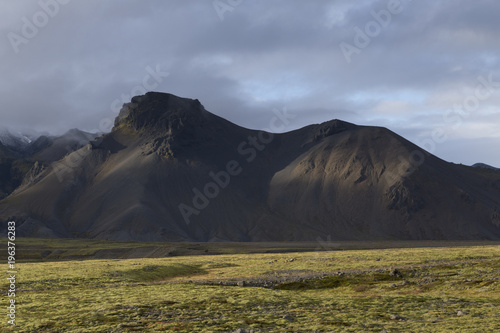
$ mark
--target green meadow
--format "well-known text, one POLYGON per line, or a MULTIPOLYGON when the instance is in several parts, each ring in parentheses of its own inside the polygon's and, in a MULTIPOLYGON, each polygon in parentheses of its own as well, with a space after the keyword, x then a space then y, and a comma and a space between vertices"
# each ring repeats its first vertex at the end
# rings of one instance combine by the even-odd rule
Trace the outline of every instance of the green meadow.
POLYGON ((500 247, 499 243, 461 242, 446 243, 430 242, 357 243, 351 242, 312 244, 238 244, 232 243, 180 244, 107 242, 101 241, 17 239, 16 326, 7 325, 6 313, 8 281, 2 278, 2 306, 4 313, 0 326, 1 332, 286 332, 409 332, 500 332, 500 247), (164 256, 156 258, 135 258, 142 253, 146 256, 164 256))

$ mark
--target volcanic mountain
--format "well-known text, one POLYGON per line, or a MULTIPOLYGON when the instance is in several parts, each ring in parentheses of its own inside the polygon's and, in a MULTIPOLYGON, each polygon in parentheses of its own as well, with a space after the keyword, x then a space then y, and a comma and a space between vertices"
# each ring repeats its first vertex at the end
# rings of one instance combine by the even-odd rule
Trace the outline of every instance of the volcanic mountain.
POLYGON ((87 144, 87 143, 98 135, 81 131, 77 129, 73 129, 60 136, 48 136, 42 135, 32 141, 25 136, 15 136, 5 130, 0 129, 0 199, 4 198, 15 190, 21 184, 32 180, 33 173, 39 173, 40 170, 45 168, 52 162, 60 160, 67 154, 79 149, 87 144))
MULTIPOLYGON (((162 93, 149 92, 124 105, 111 132, 100 137, 44 169, 32 170, 31 178, 0 202, 0 220, 18 220, 18 231, 25 236, 78 237, 122 240, 165 241, 259 241, 316 240, 320 237, 341 240, 398 239, 500 239, 500 171, 469 167, 448 163, 432 155, 385 128, 360 126, 337 120, 309 126, 291 132, 276 134, 242 128, 205 110, 199 101, 162 93)), ((286 120, 286 113, 271 116, 274 125, 286 120)))

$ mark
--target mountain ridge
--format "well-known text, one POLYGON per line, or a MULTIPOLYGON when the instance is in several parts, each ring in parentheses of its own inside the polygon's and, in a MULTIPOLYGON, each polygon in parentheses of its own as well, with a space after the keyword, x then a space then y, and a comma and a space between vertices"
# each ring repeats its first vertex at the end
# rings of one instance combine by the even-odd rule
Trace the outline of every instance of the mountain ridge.
POLYGON ((479 168, 494 170, 500 170, 500 168, 494 167, 490 165, 483 163, 476 163, 472 165, 472 167, 479 168))
POLYGON ((32 236, 82 237, 121 240, 167 241, 258 241, 315 240, 329 235, 333 239, 345 240, 396 239, 500 239, 500 174, 480 172, 474 168, 456 165, 440 160, 390 130, 380 127, 360 126, 337 120, 309 126, 285 133, 271 133, 243 128, 207 111, 198 100, 182 98, 169 94, 149 92, 126 103, 117 118, 113 130, 66 156, 38 174, 35 181, 28 183, 0 202, 0 219, 15 218, 21 221, 19 232, 32 236))
POLYGON ((43 169, 47 168, 51 163, 59 160, 67 154, 79 149, 85 145, 97 135, 76 129, 72 129, 59 136, 54 136, 42 135, 38 137, 33 137, 27 141, 22 141, 26 144, 19 144, 18 139, 6 140, 13 145, 5 145, 0 141, 0 199, 12 193, 17 187, 28 184, 29 179, 36 179, 35 175, 39 173, 43 169))

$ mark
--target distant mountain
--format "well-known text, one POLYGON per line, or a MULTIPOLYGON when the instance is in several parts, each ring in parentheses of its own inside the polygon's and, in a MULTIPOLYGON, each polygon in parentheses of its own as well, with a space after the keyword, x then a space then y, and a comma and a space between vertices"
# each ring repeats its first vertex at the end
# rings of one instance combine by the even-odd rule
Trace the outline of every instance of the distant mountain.
POLYGON ((60 136, 41 136, 30 144, 25 150, 27 155, 37 160, 46 161, 57 161, 66 155, 75 151, 81 148, 96 138, 99 134, 86 132, 76 129, 72 129, 60 136))
POLYGON ((24 176, 24 175, 31 166, 31 163, 25 161, 22 157, 21 153, 13 148, 7 146, 0 142, 0 199, 4 198, 20 185, 24 176))
POLYGON ((60 136, 51 136, 29 137, 21 134, 15 135, 3 128, 0 132, 0 199, 10 194, 19 186, 24 183, 28 183, 32 178, 34 170, 39 171, 48 167, 50 163, 60 160, 64 156, 81 148, 98 135, 73 129, 60 136), (27 179, 24 178, 28 175, 27 179))
POLYGON ((5 146, 17 151, 21 151, 27 147, 32 141, 32 137, 16 132, 12 133, 11 131, 6 128, 0 127, 0 143, 5 146))
POLYGON ((500 168, 498 168, 491 166, 487 164, 481 163, 477 163, 473 165, 472 166, 472 167, 485 169, 496 170, 500 170, 500 168))
POLYGON ((18 156, 18 153, 11 148, 5 145, 1 142, 0 143, 0 158, 11 158, 15 156, 18 156))
MULTIPOLYGON (((50 167, 33 172, 32 178, 0 202, 0 219, 18 219, 19 234, 34 236, 82 237, 121 240, 166 241, 268 241, 334 239, 338 240, 409 239, 500 239, 500 174, 486 173, 476 168, 452 164, 427 153, 407 140, 385 128, 360 126, 337 120, 310 126, 284 134, 274 134, 242 128, 205 110, 199 101, 160 93, 147 93, 124 105, 111 132, 67 155, 50 167)), ((280 118, 273 115, 272 121, 278 125, 280 118)))

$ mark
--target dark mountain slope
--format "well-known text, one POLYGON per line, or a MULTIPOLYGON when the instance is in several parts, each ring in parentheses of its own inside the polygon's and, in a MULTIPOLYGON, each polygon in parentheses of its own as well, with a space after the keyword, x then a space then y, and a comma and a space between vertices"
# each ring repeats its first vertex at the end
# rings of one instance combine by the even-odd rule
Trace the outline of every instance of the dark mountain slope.
POLYGON ((28 221, 24 230, 21 222, 20 231, 32 235, 51 232, 55 235, 128 240, 221 240, 244 241, 280 240, 315 240, 329 235, 333 239, 500 239, 500 173, 477 173, 474 168, 450 164, 424 152, 408 141, 384 128, 358 126, 337 120, 282 134, 272 134, 244 129, 206 111, 198 101, 159 93, 150 93, 133 98, 131 103, 125 105, 116 120, 113 131, 65 157, 0 202, 0 219, 16 218, 20 221, 28 221))
POLYGON ((20 153, 3 144, 0 141, 0 199, 3 198, 13 191, 21 182, 23 178, 25 172, 30 168, 30 164, 25 163, 23 160, 20 160, 20 153))
POLYGON ((50 163, 59 160, 69 153, 79 149, 95 138, 95 134, 85 132, 75 129, 73 129, 60 136, 42 136, 31 142, 27 142, 13 139, 5 141, 15 144, 12 146, 3 145, 0 141, 0 199, 12 193, 18 186, 26 184, 34 180, 42 170, 48 167, 50 163))

